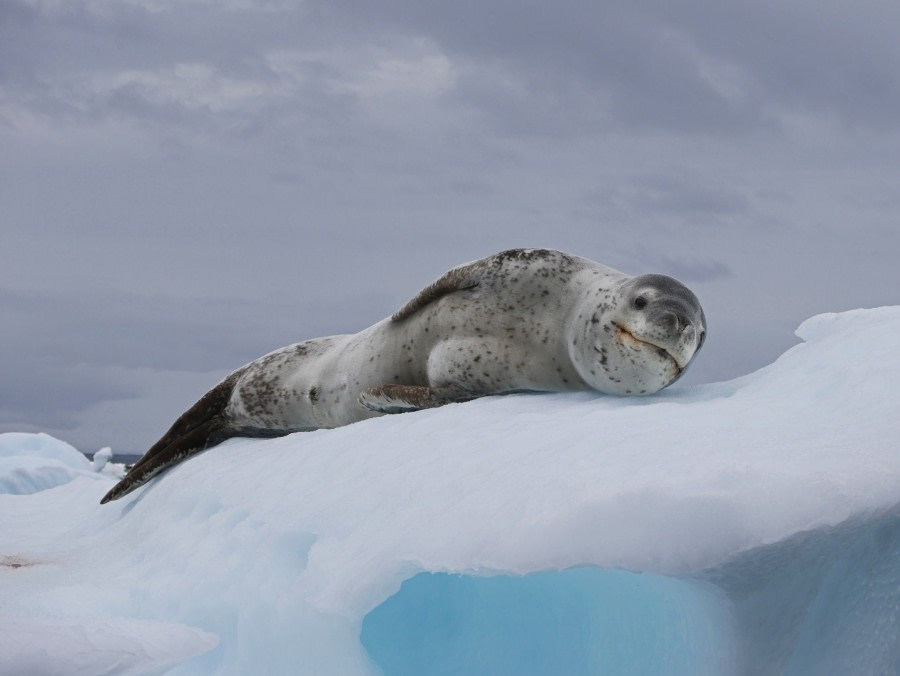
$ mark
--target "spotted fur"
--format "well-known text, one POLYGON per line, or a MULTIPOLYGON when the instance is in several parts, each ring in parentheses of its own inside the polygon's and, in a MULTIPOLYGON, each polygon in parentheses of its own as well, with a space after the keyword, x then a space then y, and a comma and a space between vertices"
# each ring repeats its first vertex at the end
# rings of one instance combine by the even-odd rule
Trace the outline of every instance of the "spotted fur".
POLYGON ((640 395, 658 391, 680 377, 703 342, 706 330, 705 316, 695 295, 678 281, 661 275, 630 276, 586 259, 548 249, 515 249, 454 268, 426 287, 392 316, 356 334, 309 340, 274 351, 233 372, 182 416, 101 502, 117 499, 179 461, 233 436, 277 436, 293 432, 336 427, 375 416, 428 408, 488 395, 522 391, 557 391, 594 390, 617 395, 640 395))

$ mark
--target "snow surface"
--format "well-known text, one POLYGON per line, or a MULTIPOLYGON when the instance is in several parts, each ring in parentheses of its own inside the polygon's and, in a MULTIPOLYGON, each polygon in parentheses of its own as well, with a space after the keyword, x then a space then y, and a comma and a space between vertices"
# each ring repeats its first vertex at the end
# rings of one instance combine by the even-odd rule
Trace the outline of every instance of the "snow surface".
POLYGON ((121 501, 99 506, 121 467, 110 462, 99 474, 73 447, 44 435, 0 434, 0 672, 75 673, 304 673, 315 674, 418 673, 900 673, 900 312, 900 306, 816 316, 797 329, 803 341, 767 368, 730 382, 664 391, 650 398, 624 399, 585 394, 505 396, 271 440, 234 440, 183 463, 121 501))

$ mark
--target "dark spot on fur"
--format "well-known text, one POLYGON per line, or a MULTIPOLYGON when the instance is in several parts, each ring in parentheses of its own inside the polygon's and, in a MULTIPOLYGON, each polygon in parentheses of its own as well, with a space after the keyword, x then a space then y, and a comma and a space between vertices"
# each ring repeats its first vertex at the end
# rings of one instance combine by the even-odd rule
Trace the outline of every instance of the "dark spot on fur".
POLYGON ((15 569, 35 565, 35 562, 27 560, 17 555, 4 555, 0 561, 0 566, 15 569))

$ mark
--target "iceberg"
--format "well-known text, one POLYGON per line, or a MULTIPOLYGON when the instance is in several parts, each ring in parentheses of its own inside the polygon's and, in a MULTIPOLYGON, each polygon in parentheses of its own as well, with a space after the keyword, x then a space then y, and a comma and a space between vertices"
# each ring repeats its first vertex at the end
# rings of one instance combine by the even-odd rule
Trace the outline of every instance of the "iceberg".
POLYGON ((78 476, 86 476, 94 478, 90 462, 73 447, 46 434, 6 433, 0 435, 0 494, 26 494, 38 492, 67 483, 78 476))
POLYGON ((90 463, 69 445, 41 434, 0 434, 0 673, 37 673, 578 674, 896 674, 900 672, 900 423, 896 408, 900 377, 900 306, 816 316, 799 326, 800 343, 764 369, 732 381, 666 390, 649 398, 624 399, 586 393, 507 395, 270 440, 234 439, 182 463, 124 499, 101 506, 98 501, 115 480, 115 463, 90 463))

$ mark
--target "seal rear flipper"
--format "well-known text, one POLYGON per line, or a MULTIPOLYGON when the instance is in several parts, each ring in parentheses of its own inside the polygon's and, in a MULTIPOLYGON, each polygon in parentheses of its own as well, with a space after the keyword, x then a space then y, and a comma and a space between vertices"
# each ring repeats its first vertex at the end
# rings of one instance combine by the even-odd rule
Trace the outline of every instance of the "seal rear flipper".
POLYGON ((406 385, 387 384, 366 389, 357 397, 360 404, 373 411, 389 414, 401 413, 442 406, 449 403, 469 401, 480 396, 454 385, 435 387, 406 385))
POLYGON ((231 434, 220 419, 211 419, 165 447, 159 450, 151 457, 133 466, 126 476, 103 497, 101 504, 120 498, 146 483, 157 474, 186 458, 200 452, 238 433, 231 434))
POLYGON ((223 416, 226 407, 230 399, 234 384, 241 372, 237 371, 218 384, 182 415, 176 421, 161 439, 155 443, 129 471, 124 478, 105 495, 100 504, 117 499, 132 491, 166 468, 190 456, 239 434, 238 430, 233 430, 223 416))

